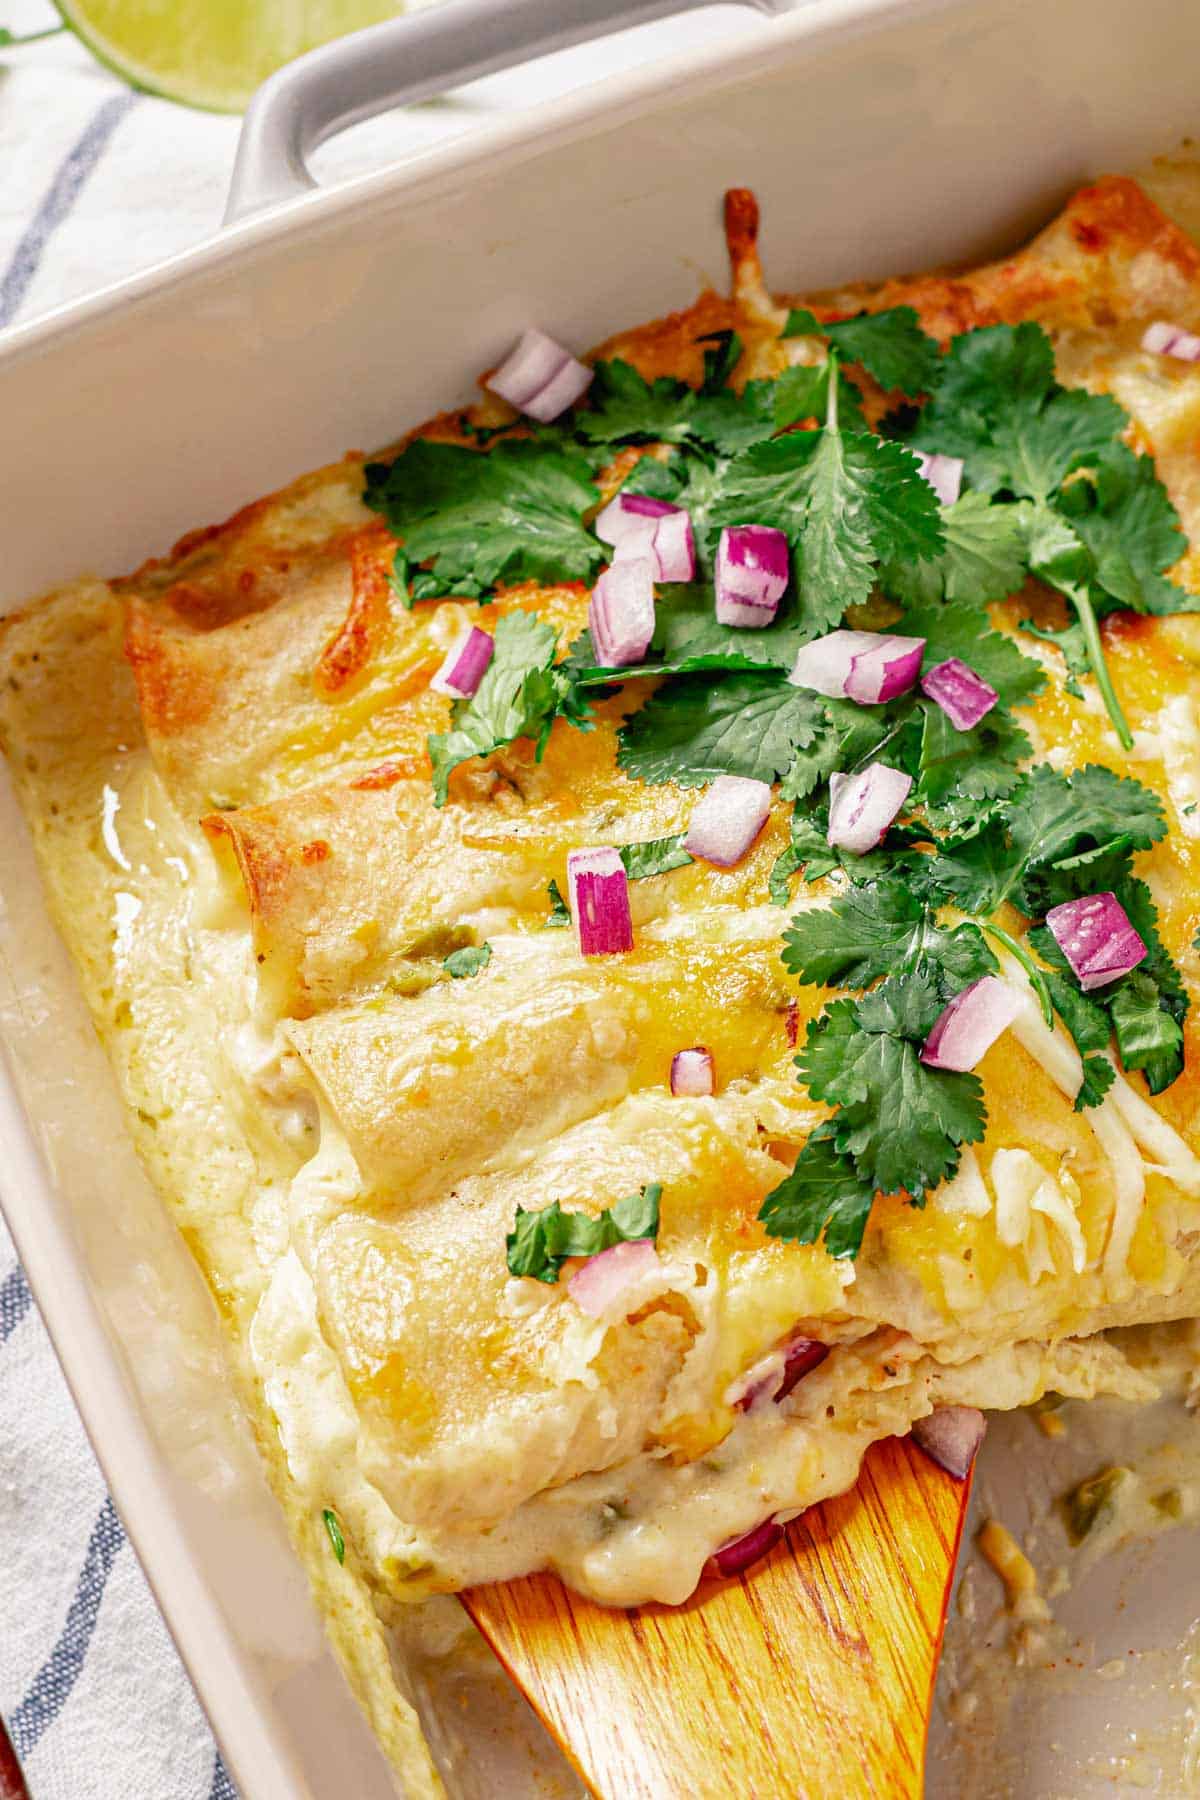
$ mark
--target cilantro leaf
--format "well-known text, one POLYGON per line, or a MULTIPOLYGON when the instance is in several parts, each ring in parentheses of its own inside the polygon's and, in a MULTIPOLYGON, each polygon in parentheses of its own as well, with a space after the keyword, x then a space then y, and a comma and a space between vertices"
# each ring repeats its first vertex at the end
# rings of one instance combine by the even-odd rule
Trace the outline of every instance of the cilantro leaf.
MULTIPOLYGON (((705 384, 700 390, 666 376, 649 383, 629 364, 619 359, 597 364, 588 394, 589 406, 575 413, 574 428, 588 442, 609 445, 638 442, 702 445, 728 454, 769 435, 774 428, 774 384, 763 381, 749 382, 740 394, 724 385, 730 365, 728 354, 718 350, 713 357, 705 384)), ((735 364, 741 347, 733 334, 728 334, 735 364)))
POLYGON ((927 876, 931 886, 945 898, 952 899, 964 912, 981 915, 993 913, 1012 892, 1024 869, 1024 855, 1021 847, 1011 842, 1005 816, 989 820, 986 829, 960 840, 943 843, 929 865, 927 876))
POLYGON ((1148 957, 1134 970, 1104 991, 1124 1068, 1141 1070, 1152 1093, 1161 1092, 1181 1074, 1184 1061, 1182 1026, 1189 1009, 1189 1000, 1180 972, 1158 934, 1156 909, 1150 888, 1141 879, 1129 878, 1114 891, 1148 950, 1148 957), (1170 1023, 1151 1018, 1154 1006, 1170 1023))
POLYGON ((1055 379, 1054 350, 1041 325, 1027 321, 1018 326, 998 325, 966 332, 954 338, 942 362, 933 396, 922 413, 910 442, 914 448, 963 457, 968 485, 988 495, 1000 492, 1047 502, 1080 457, 1098 454, 1120 435, 1128 419, 1112 398, 1061 388, 1055 379))
POLYGON ((813 364, 796 364, 783 371, 772 385, 773 423, 778 432, 808 419, 823 420, 829 411, 831 373, 836 372, 837 394, 837 413, 843 429, 864 431, 868 429, 859 388, 848 378, 836 358, 813 364))
POLYGON ((1123 442, 1112 442, 1089 459, 1089 465, 1067 480, 1057 502, 1094 559, 1096 581, 1113 602, 1139 611, 1159 614, 1196 610, 1200 600, 1164 577, 1188 547, 1176 512, 1150 456, 1134 454, 1123 442))
POLYGON ((588 405, 577 412, 574 423, 576 432, 591 443, 614 444, 625 442, 682 442, 687 436, 686 408, 695 391, 682 382, 665 376, 648 383, 632 365, 621 359, 596 362, 588 394, 588 405))
POLYGON ((453 952, 443 960, 443 968, 452 978, 456 979, 474 976, 487 966, 492 957, 492 946, 487 941, 477 946, 467 946, 453 952))
POLYGON ((485 756, 521 736, 537 736, 543 741, 564 694, 564 679, 553 667, 558 635, 553 628, 529 613, 518 611, 505 615, 496 625, 494 656, 473 699, 454 703, 451 730, 428 737, 436 806, 446 803, 450 771, 475 756, 485 756))
POLYGON ((957 1170, 960 1144, 980 1141, 986 1128, 982 1085, 976 1076, 931 1070, 919 1060, 919 1046, 943 1003, 936 983, 928 973, 917 972, 892 978, 862 1001, 834 1000, 810 1026, 796 1065, 812 1097, 839 1108, 832 1122, 833 1140, 840 1152, 851 1157, 859 1176, 883 1193, 906 1192, 915 1200, 957 1170))
POLYGON ((751 630, 726 626, 716 619, 712 587, 701 584, 664 584, 657 589, 655 631, 646 664, 613 670, 597 663, 590 632, 585 630, 573 644, 563 669, 589 686, 633 679, 641 675, 694 673, 706 670, 790 669, 807 634, 796 622, 794 602, 786 598, 773 624, 751 630))
POLYGON ((818 697, 789 685, 781 674, 734 674, 715 684, 701 676, 680 676, 667 681, 621 726, 617 765, 626 773, 654 786, 671 781, 684 788, 701 785, 727 773, 773 782, 789 768, 798 749, 811 742, 824 721, 818 697))
MULTIPOLYGON (((1188 1000, 1179 973, 1158 936, 1153 901, 1148 888, 1139 880, 1128 878, 1113 890, 1150 951, 1148 957, 1126 976, 1084 997, 1058 944, 1046 927, 1037 927, 1029 933, 1029 942, 1057 973, 1047 976, 1056 1005, 1081 1050, 1107 1047, 1110 1029, 1115 1036, 1122 1064, 1128 1070, 1142 1070, 1152 1093, 1160 1092, 1177 1078, 1183 1067, 1182 1023, 1188 1009, 1188 1000), (1078 1031, 1082 1006, 1104 1018, 1103 1039, 1095 1025, 1086 1041, 1078 1031)), ((1102 1084, 1107 1089, 1111 1075, 1102 1084)))
POLYGON ((650 1183, 637 1194, 617 1201, 594 1218, 583 1212, 564 1212, 557 1201, 542 1209, 528 1211, 517 1205, 513 1231, 507 1235, 507 1266, 512 1276, 527 1276, 546 1283, 555 1283, 564 1260, 576 1256, 589 1257, 622 1242, 656 1238, 659 1227, 659 1205, 662 1189, 659 1183, 650 1183))
MULTIPOLYGON (((828 843, 828 821, 826 808, 821 808, 815 813, 804 813, 798 806, 793 813, 790 846, 777 861, 776 869, 788 859, 789 867, 780 870, 778 882, 782 884, 782 898, 777 898, 781 890, 778 884, 771 898, 786 907, 790 898, 790 889, 787 884, 788 876, 797 868, 804 868, 806 882, 810 883, 829 874, 841 864, 842 852, 828 843)), ((773 869, 772 880, 776 877, 773 869)))
POLYGON ((572 921, 571 914, 555 879, 550 880, 547 891, 551 906, 551 911, 542 929, 571 927, 572 921))
POLYGON ((703 375, 700 392, 706 395, 718 393, 727 387, 742 355, 743 345, 739 334, 731 329, 720 329, 694 340, 705 347, 703 353, 703 375))
POLYGON ((790 877, 802 869, 807 883, 812 883, 840 868, 852 884, 860 874, 868 883, 879 874, 875 855, 860 857, 828 844, 828 808, 823 805, 810 812, 804 812, 798 807, 794 810, 791 825, 791 842, 776 860, 769 875, 768 896, 770 903, 785 907, 791 902, 790 877))
POLYGON ((970 485, 985 493, 1011 496, 1033 504, 1027 518, 1027 553, 1032 570, 1065 594, 1076 614, 1078 634, 1063 642, 1073 656, 1072 681, 1084 658, 1096 681, 1118 739, 1127 751, 1134 742, 1107 667, 1096 620, 1114 601, 1174 611, 1176 604, 1159 572, 1171 521, 1169 505, 1151 469, 1142 469, 1117 441, 1130 421, 1113 398, 1060 387, 1055 378, 1053 349, 1042 327, 1028 321, 1016 327, 999 325, 957 336, 943 363, 935 393, 911 437, 913 446, 962 456, 970 485))
POLYGON ((1176 1079, 1183 1067, 1183 1035, 1180 1021, 1171 1009, 1169 999, 1154 972, 1143 965, 1117 983, 1108 1006, 1121 1060, 1124 1068, 1144 1071, 1151 1093, 1158 1093, 1176 1079))
POLYGON ((816 907, 796 915, 785 933, 782 959, 787 970, 809 984, 861 989, 897 969, 915 969, 924 962, 937 967, 951 983, 961 986, 995 970, 996 964, 976 926, 968 924, 947 928, 940 926, 924 901, 901 879, 885 878, 872 885, 852 888, 827 907, 816 907))
POLYGON ((830 1124, 819 1126, 803 1146, 792 1171, 763 1201, 758 1216, 769 1236, 803 1244, 819 1242, 823 1235, 826 1253, 837 1258, 857 1257, 875 1194, 873 1187, 860 1177, 851 1159, 837 1151, 830 1124))
POLYGON ((1080 1111, 1100 1103, 1115 1078, 1115 1070, 1106 1055, 1112 1034, 1110 1021, 1102 1006, 1081 991, 1076 982, 1053 968, 1044 972, 1044 979, 1055 1011, 1065 1026, 1081 1055, 1083 1080, 1074 1102, 1074 1110, 1080 1111))
POLYGON ((627 875, 632 880, 648 878, 692 864, 694 858, 683 848, 684 839, 682 833, 667 837, 619 846, 619 854, 627 875))
POLYGON ((768 899, 770 904, 785 908, 791 903, 790 877, 804 867, 807 861, 801 847, 793 843, 782 851, 772 866, 768 879, 768 899))
MULTIPOLYGON (((1042 764, 1025 776, 1010 813, 1010 833, 1026 867, 1012 891, 1025 913, 1034 917, 1076 894, 1061 885, 1061 875, 1072 867, 1085 870, 1082 880, 1072 884, 1078 893, 1095 891, 1094 878, 1098 854, 1115 852, 1127 867, 1127 852, 1147 849, 1165 835, 1166 821, 1159 798, 1135 779, 1118 776, 1104 766, 1086 765, 1066 778, 1042 764), (1054 871, 1060 884, 1049 893, 1046 884, 1054 871)), ((1115 874, 1110 862, 1105 871, 1110 878, 1115 874)))
POLYGON ((807 812, 798 807, 794 810, 791 827, 791 844, 778 858, 769 878, 769 900, 785 907, 790 901, 790 875, 803 868, 806 883, 811 883, 839 869, 850 885, 872 887, 886 877, 909 876, 908 858, 896 848, 910 834, 915 838, 926 836, 923 827, 892 826, 887 847, 859 854, 828 844, 828 807, 822 803, 807 812))
POLYGON ((822 335, 847 361, 861 364, 886 391, 897 390, 912 398, 932 388, 941 361, 938 343, 922 331, 916 311, 906 305, 873 313, 863 312, 851 318, 821 324, 807 309, 792 309, 782 337, 822 335))
POLYGON ((996 690, 1001 707, 1010 708, 1027 703, 1045 687, 1046 675, 1039 662, 1023 653, 1017 642, 1002 632, 993 630, 983 604, 949 601, 942 604, 911 605, 891 630, 926 639, 925 666, 929 667, 954 657, 963 661, 996 690))
POLYGON ((789 671, 807 634, 797 618, 794 600, 786 597, 773 624, 751 630, 723 625, 716 618, 712 589, 705 584, 660 587, 656 609, 657 621, 651 656, 677 673, 713 668, 771 667, 789 671))
POLYGON ((690 439, 723 455, 730 456, 751 444, 769 437, 776 428, 774 381, 754 380, 747 383, 740 393, 730 389, 712 393, 702 391, 695 397, 690 414, 690 439))
POLYGON ((364 499, 402 540, 408 563, 430 562, 438 593, 480 596, 500 582, 589 580, 608 552, 582 524, 582 517, 599 499, 587 460, 576 451, 551 446, 537 439, 503 439, 486 452, 418 438, 389 463, 366 465, 364 499))
POLYGON ((929 866, 930 883, 968 911, 994 913, 1005 900, 1014 900, 1029 917, 1040 917, 1053 905, 1125 878, 1131 851, 1149 848, 1167 829, 1160 802, 1153 793, 1134 780, 1118 776, 1103 766, 1087 765, 1066 777, 1042 763, 1025 774, 999 816, 968 841, 942 847, 929 866))
POLYGON ((1030 569, 1042 579, 1063 589, 1087 581, 1092 567, 1085 545, 1073 526, 1054 508, 1044 503, 1021 502, 1017 511, 1026 543, 1026 553, 1030 569))
POLYGON ((915 725, 913 703, 907 698, 891 706, 863 707, 846 700, 825 699, 823 724, 810 745, 801 747, 781 786, 781 796, 786 799, 804 799, 833 772, 857 770, 884 748, 895 765, 911 772, 912 758, 904 753, 910 737, 919 742, 919 722, 915 725))
POLYGON ((977 726, 958 732, 940 708, 924 702, 919 760, 911 771, 918 777, 916 797, 924 804, 930 825, 950 833, 977 829, 1004 796, 1020 783, 1019 764, 1030 752, 1030 741, 1007 709, 1026 702, 1045 685, 1045 672, 1008 637, 991 629, 985 610, 961 602, 913 607, 896 626, 897 631, 926 638, 925 665, 932 666, 955 656, 965 662, 998 692, 998 704, 977 726))
POLYGON ((784 530, 795 553, 794 576, 803 624, 810 637, 836 625, 848 607, 868 600, 880 560, 931 558, 944 544, 936 495, 920 476, 914 459, 901 446, 869 434, 842 434, 831 411, 830 422, 820 431, 796 431, 749 448, 732 461, 711 517, 714 526, 754 522, 784 530))
POLYGON ((1029 737, 1003 708, 996 707, 976 726, 964 731, 957 730, 941 709, 931 703, 925 706, 917 786, 914 797, 923 804, 928 824, 941 831, 952 833, 973 831, 995 811, 998 804, 1017 787, 1021 779, 1019 764, 1032 751, 1029 737))
MULTIPOLYGON (((1183 1023, 1190 1005, 1181 975, 1158 933, 1156 909, 1150 889, 1143 881, 1121 871, 1122 863, 1110 856, 1107 865, 1097 862, 1096 852, 1061 859, 1055 867, 1057 883, 1046 898, 1052 903, 1111 888, 1147 947, 1147 958, 1126 975, 1084 997, 1061 949, 1046 926, 1031 929, 1028 941, 1057 974, 1047 975, 1056 1006, 1081 1051, 1106 1047, 1111 1027, 1124 1068, 1143 1071, 1152 1093, 1160 1092, 1177 1078, 1183 1068, 1183 1023), (1105 1021, 1101 1038, 1097 1012, 1105 1021)), ((1136 835, 1124 840, 1144 848, 1152 823, 1145 818, 1130 821, 1136 835)))
POLYGON ((1090 1054, 1081 1058, 1083 1078, 1073 1104, 1074 1110, 1078 1112, 1101 1103, 1116 1077, 1116 1070, 1104 1055, 1090 1054))
POLYGON ((1026 541, 1021 508, 1017 505, 993 504, 984 493, 968 492, 941 513, 945 544, 940 553, 927 561, 898 560, 887 564, 880 577, 885 591, 904 603, 929 605, 940 600, 991 603, 1019 591, 1026 577, 1026 541))

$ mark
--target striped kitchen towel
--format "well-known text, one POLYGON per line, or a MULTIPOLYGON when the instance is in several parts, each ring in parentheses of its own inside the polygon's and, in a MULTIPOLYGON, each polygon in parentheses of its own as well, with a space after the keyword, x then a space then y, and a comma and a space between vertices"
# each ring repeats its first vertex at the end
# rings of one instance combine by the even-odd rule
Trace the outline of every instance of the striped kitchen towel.
MULTIPOLYGON (((236 1792, 108 1494, 5 1229, 0 1221, 0 1711, 33 1800, 236 1800, 236 1792)), ((217 227, 239 122, 186 112, 132 93, 92 60, 72 36, 62 36, 0 56, 0 328, 21 321, 175 251, 217 227)), ((19 34, 54 22, 43 0, 19 0, 0 8, 0 24, 19 34)))
POLYGON ((235 1790, 112 1505, 7 1234, 0 1223, 0 1710, 34 1800, 235 1800, 235 1790))
MULTIPOLYGON (((236 1800, 234 1788, 108 1495, 8 1237, 0 1220, 0 1709, 34 1800, 236 1800)), ((66 33, 0 55, 0 332, 183 249, 219 229, 240 121, 191 111, 131 91, 66 33)), ((675 48, 744 29, 744 10, 720 5, 694 18, 650 26, 481 82, 452 100, 389 115, 321 151, 321 178, 336 180, 425 148, 500 112, 521 108, 675 48)), ((0 27, 26 34, 58 22, 47 0, 0 0, 0 27)))

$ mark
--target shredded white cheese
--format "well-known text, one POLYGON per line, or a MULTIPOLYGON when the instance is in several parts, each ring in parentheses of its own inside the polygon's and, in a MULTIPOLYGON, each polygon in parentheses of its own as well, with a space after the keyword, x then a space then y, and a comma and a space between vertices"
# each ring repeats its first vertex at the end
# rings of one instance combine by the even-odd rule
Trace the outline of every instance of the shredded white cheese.
MULTIPOLYGON (((1127 1267, 1129 1249, 1145 1199, 1145 1169, 1133 1137, 1112 1091, 1098 1106, 1088 1108, 1083 1114, 1112 1170, 1114 1209, 1103 1264, 1105 1280, 1113 1294, 1127 1293, 1130 1283, 1127 1267)), ((1011 1027, 1019 1042, 1069 1098, 1074 1099, 1083 1078, 1081 1059, 1062 1028, 1047 1029, 1024 973, 1012 957, 1003 957, 1006 977, 1025 990, 1028 1002, 1011 1027)))

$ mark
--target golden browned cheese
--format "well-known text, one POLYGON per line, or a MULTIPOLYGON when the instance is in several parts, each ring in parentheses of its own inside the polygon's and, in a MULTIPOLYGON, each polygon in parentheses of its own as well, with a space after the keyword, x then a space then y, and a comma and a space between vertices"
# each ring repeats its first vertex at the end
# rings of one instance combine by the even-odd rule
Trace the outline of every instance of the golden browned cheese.
MULTIPOLYGON (((635 696, 605 699, 590 734, 557 727, 541 763, 525 741, 454 771, 447 807, 434 808, 426 739, 447 726, 450 702, 428 685, 470 603, 393 604, 386 575, 396 545, 362 500, 357 455, 252 506, 112 585, 72 590, 28 610, 0 638, 0 724, 58 909, 132 1104, 156 1119, 151 1165, 181 1212, 283 1439, 303 1506, 335 1505, 366 1581, 403 1595, 548 1564, 607 1601, 686 1597, 709 1550, 771 1512, 790 1512, 850 1481, 864 1446, 939 1402, 1018 1405, 1044 1390, 1146 1392, 1101 1329, 1200 1312, 1197 1022, 1188 1022, 1186 1073, 1157 1099, 1130 1075, 1093 1111, 1074 1112, 1075 1050, 1029 1009, 983 1059, 988 1135, 924 1209, 877 1199, 857 1265, 765 1236, 756 1213, 822 1114, 793 1076, 794 1043, 828 996, 786 976, 766 878, 788 834, 782 805, 738 868, 694 865, 632 885, 636 947, 624 958, 583 960, 571 932, 547 930, 548 892, 574 847, 635 842, 685 830, 697 793, 631 781, 615 767, 616 729, 635 696), (565 1289, 510 1279, 503 1244, 518 1206, 600 1209, 651 1181, 662 1182, 661 1271, 630 1318, 587 1319, 565 1289), (738 1381, 797 1329, 836 1349, 768 1420, 737 1410, 738 1381), (186 894, 161 858, 113 873, 94 828, 105 783, 184 859, 186 894), (670 1096, 672 1052, 698 1043, 713 1051, 719 1086, 711 1100, 670 1096), (446 978, 446 952, 487 938, 492 961, 469 982, 446 978), (117 959, 104 930, 118 889, 140 902, 117 959), (217 1140, 224 1146, 197 1199, 196 1172, 217 1140), (92 922, 67 897, 92 881, 92 922)), ((1141 185, 1115 176, 1084 189, 1028 248, 996 264, 808 297, 821 319, 908 303, 940 340, 973 326, 1034 318, 1052 335, 1062 380, 1117 395, 1200 545, 1200 370, 1143 354, 1139 338, 1152 318, 1200 328, 1200 252, 1141 185)), ((1066 771, 1092 761, 1135 775, 1164 799, 1170 834, 1138 864, 1157 898, 1164 940, 1195 994, 1200 916, 1200 620, 1115 617, 1104 623, 1105 653, 1137 741, 1126 757, 1094 698, 1067 694, 1055 652, 1042 652, 1051 679, 1026 715, 1039 757, 1066 771)), ((736 328, 745 346, 737 380, 778 373, 806 347, 780 339, 787 308, 764 288, 751 199, 738 195, 729 209, 734 288, 606 344, 645 374, 700 378, 703 335, 736 328)), ((586 622, 586 589, 523 584, 469 611, 483 625, 523 608, 556 626, 564 650, 586 622)), ((992 610, 997 628, 1061 620, 1060 601, 1034 585, 992 610)), ((1195 207, 1196 175, 1163 168, 1163 191, 1195 207)), ((427 429, 453 441, 463 420, 447 415, 427 429)), ((1194 588, 1200 568, 1191 549, 1177 575, 1194 588)), ((859 371, 870 417, 885 399, 859 371)), ((606 472, 609 493, 637 451, 606 472)), ((476 420, 508 417, 490 398, 476 420)), ((817 883, 796 904, 829 899, 817 883)))

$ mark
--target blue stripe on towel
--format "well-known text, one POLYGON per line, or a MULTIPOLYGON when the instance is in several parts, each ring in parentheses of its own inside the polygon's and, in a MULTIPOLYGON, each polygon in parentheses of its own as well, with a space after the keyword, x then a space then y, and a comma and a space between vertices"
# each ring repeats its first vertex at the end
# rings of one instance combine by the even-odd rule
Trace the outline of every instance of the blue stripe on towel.
POLYGON ((31 1309, 32 1295, 22 1269, 17 1263, 0 1285, 0 1345, 6 1341, 31 1309))
POLYGON ((238 1794, 224 1763, 219 1749, 216 1754, 213 1778, 208 1800, 238 1800, 238 1794))
POLYGON ((60 165, 37 210, 18 243, 0 285, 0 328, 13 321, 39 268, 48 241, 70 213, 87 180, 102 157, 116 129, 139 96, 125 91, 107 98, 60 165))
POLYGON ((9 1729, 17 1756, 26 1758, 62 1709, 82 1670, 111 1568, 124 1541, 124 1533, 111 1497, 106 1498, 95 1523, 76 1587, 60 1637, 26 1695, 9 1719, 9 1729))

